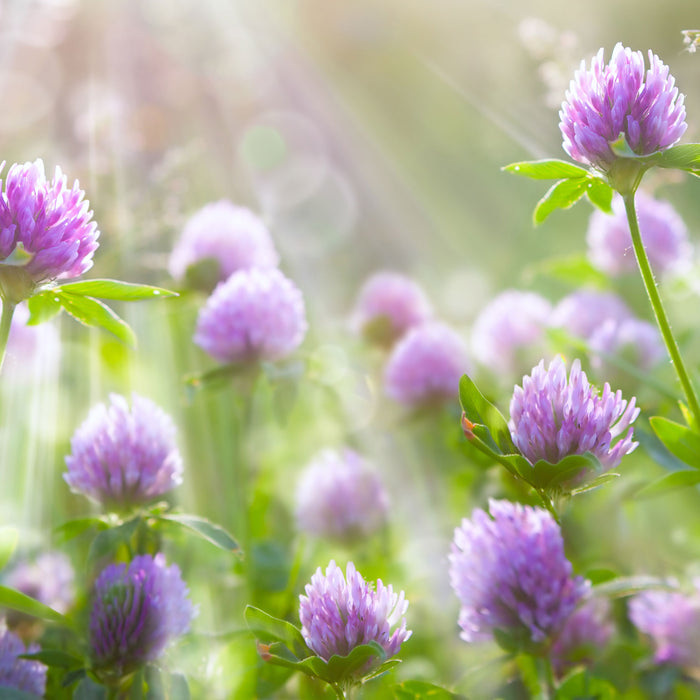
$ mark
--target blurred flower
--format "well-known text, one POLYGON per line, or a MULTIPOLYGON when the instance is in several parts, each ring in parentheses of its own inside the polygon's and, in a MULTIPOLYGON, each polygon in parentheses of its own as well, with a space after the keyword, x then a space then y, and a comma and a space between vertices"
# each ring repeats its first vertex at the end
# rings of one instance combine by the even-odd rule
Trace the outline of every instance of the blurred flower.
POLYGON ((21 561, 10 570, 5 579, 5 585, 35 599, 61 613, 65 613, 72 606, 75 599, 75 592, 74 583, 75 573, 69 558, 64 553, 57 551, 48 551, 40 554, 34 559, 21 561))
POLYGON ((578 607, 567 620, 555 640, 550 650, 550 657, 556 675, 561 678, 574 667, 580 665, 591 665, 595 658, 608 643, 614 631, 614 626, 610 620, 610 607, 607 600, 598 598, 591 598, 578 607))
POLYGON ((3 688, 11 688, 35 695, 39 697, 44 697, 46 683, 47 667, 39 661, 18 658, 20 655, 37 653, 41 650, 38 644, 31 644, 26 647, 18 636, 6 628, 4 622, 0 622, 0 692, 3 688))
POLYGON ((391 344, 410 328, 427 320, 432 316, 432 307, 424 292, 412 279, 395 272, 383 271, 374 274, 365 281, 359 292, 353 315, 353 325, 370 339, 383 344, 391 344))
POLYGON ((182 482, 183 463, 175 441, 176 428, 170 416, 149 399, 132 394, 132 410, 123 396, 111 394, 109 407, 101 403, 91 409, 87 418, 76 430, 71 441, 72 454, 66 457, 67 472, 63 477, 73 492, 82 494, 104 505, 123 508, 147 502, 166 493, 182 482))
POLYGON ((632 439, 633 429, 631 425, 639 414, 634 397, 628 402, 622 398, 620 390, 613 394, 608 383, 604 385, 602 396, 593 390, 578 360, 574 360, 567 381, 566 366, 562 358, 558 355, 545 370, 543 360, 534 368, 531 375, 524 377, 522 387, 516 386, 511 400, 509 426, 513 441, 522 454, 533 464, 540 460, 556 463, 568 456, 590 452, 597 457, 606 471, 616 467, 624 456, 634 450, 637 445, 632 439), (626 431, 625 435, 614 443, 612 442, 626 431))
POLYGON ((52 182, 45 178, 43 161, 39 159, 33 163, 17 164, 10 167, 6 177, 5 191, 0 198, 0 259, 7 259, 21 243, 24 253, 19 253, 17 261, 35 284, 52 279, 77 277, 87 271, 92 265, 92 256, 98 245, 97 240, 99 232, 88 208, 89 204, 76 180, 71 190, 67 187, 66 178, 57 166, 52 182), (28 254, 25 262, 23 255, 28 254))
POLYGON ((189 219, 170 257, 169 270, 173 277, 179 280, 184 278, 188 267, 202 260, 213 259, 218 266, 217 276, 219 281, 223 281, 236 271, 253 267, 276 267, 280 261, 268 230, 262 220, 247 208, 236 206, 225 199, 204 206, 189 219))
POLYGON ((658 150, 665 149, 677 142, 686 130, 684 98, 674 86, 675 81, 659 58, 649 51, 649 69, 645 72, 644 58, 641 52, 634 52, 618 43, 615 47, 608 65, 604 64, 602 47, 592 60, 590 70, 586 70, 584 61, 574 76, 559 114, 564 150, 575 160, 607 172, 618 158, 609 146, 623 134, 632 150, 638 155, 648 155, 658 150))
POLYGON ((188 596, 188 590, 177 565, 166 566, 164 555, 160 553, 154 556, 144 555, 135 557, 128 566, 124 563, 108 565, 95 580, 93 601, 90 618, 90 643, 96 668, 122 676, 150 661, 157 659, 173 639, 186 633, 196 612, 188 596))
POLYGON ((45 322, 38 325, 26 325, 29 318, 29 310, 25 303, 20 303, 15 308, 12 321, 5 360, 6 371, 4 381, 20 380, 54 377, 59 369, 61 352, 61 345, 58 330, 55 324, 51 322, 45 322))
POLYGON ((472 331, 472 347, 476 360, 497 374, 515 378, 531 367, 542 355, 546 328, 551 311, 551 305, 545 298, 536 293, 513 290, 506 290, 494 298, 484 307, 474 323, 472 331))
POLYGON ((335 562, 331 560, 324 575, 319 567, 305 588, 306 595, 300 595, 300 618, 302 625, 302 633, 307 644, 317 655, 327 661, 334 655, 346 656, 356 647, 375 640, 385 651, 388 658, 397 654, 401 646, 412 634, 406 627, 404 615, 408 607, 403 591, 396 595, 391 585, 385 587, 380 578, 374 587, 363 579, 352 562, 348 562, 345 576, 335 562), (392 631, 400 620, 400 625, 392 631))
MULTIPOLYGON (((676 271, 687 265, 692 254, 692 249, 685 224, 670 202, 655 199, 639 190, 634 198, 640 230, 645 249, 652 267, 656 273, 663 274, 676 271)), ((636 271, 637 265, 623 199, 617 194, 613 200, 613 215, 607 214, 596 208, 590 219, 587 236, 589 258, 596 267, 613 276, 636 271)))
POLYGON ((263 360, 278 360, 292 353, 302 342, 308 329, 303 296, 295 284, 275 268, 240 270, 218 285, 199 313, 194 339, 195 343, 220 362, 227 363, 263 360))
POLYGON ((633 318, 633 314, 622 299, 613 293, 582 289, 566 296, 555 307, 550 320, 550 326, 558 328, 563 328, 575 337, 588 340, 595 331, 608 320, 620 322, 633 318))
POLYGON ((591 354, 591 365, 601 373, 604 369, 614 374, 613 368, 601 355, 621 356, 638 368, 644 371, 650 370, 666 357, 666 350, 657 327, 646 321, 631 318, 618 322, 609 320, 602 324, 591 336, 589 340, 589 346, 591 354))
POLYGON ((559 526, 548 512, 543 509, 494 499, 489 501, 489 514, 477 508, 470 519, 465 518, 455 532, 449 559, 451 585, 461 603, 459 622, 462 638, 468 642, 486 640, 498 632, 500 642, 505 634, 521 650, 550 641, 555 638, 589 588, 589 583, 580 577, 572 577, 572 566, 565 556, 563 539, 559 526))
POLYGON ((378 530, 385 523, 388 506, 388 497, 379 476, 370 469, 365 459, 353 450, 347 448, 340 451, 327 449, 320 452, 306 468, 299 482, 296 495, 296 517, 300 530, 322 537, 347 541, 368 537, 378 530))
POLYGON ((469 370, 467 358, 466 346, 459 334, 445 324, 434 321, 410 329, 395 346, 386 364, 384 372, 384 381, 386 394, 397 402, 413 408, 435 401, 440 401, 457 397, 460 377, 469 370))
POLYGON ((689 595, 678 591, 647 590, 633 597, 628 604, 629 618, 642 633, 649 636, 655 648, 654 661, 658 664, 669 664, 684 668, 700 668, 700 582, 695 581, 695 592, 689 595))

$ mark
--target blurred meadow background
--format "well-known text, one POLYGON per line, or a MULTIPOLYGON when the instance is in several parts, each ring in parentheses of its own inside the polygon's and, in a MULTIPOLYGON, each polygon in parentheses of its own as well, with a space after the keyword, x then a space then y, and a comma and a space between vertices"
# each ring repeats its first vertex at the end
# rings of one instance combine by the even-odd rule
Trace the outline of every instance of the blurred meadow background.
MULTIPOLYGON (((249 580, 244 582, 237 557, 178 535, 169 540, 169 560, 178 562, 200 613, 170 663, 187 673, 193 698, 263 698, 260 660, 242 617, 246 601, 297 624, 298 596, 316 567, 353 560, 366 579, 379 578, 406 592, 411 639, 402 648, 403 663, 392 675, 451 686, 471 697, 489 697, 501 674, 495 645, 468 645, 459 639, 458 602, 448 584, 447 555, 454 528, 491 496, 536 502, 502 470, 472 458, 461 429, 458 399, 428 412, 410 412, 384 396, 381 371, 385 357, 352 332, 350 320, 359 287, 375 270, 392 269, 416 279, 430 299, 438 316, 459 331, 468 345, 475 318, 492 298, 508 287, 537 292, 555 303, 576 288, 575 275, 558 274, 551 261, 584 254, 589 204, 555 214, 537 229, 530 218, 543 184, 514 178, 500 170, 509 161, 564 156, 557 112, 577 65, 604 46, 608 56, 616 42, 661 56, 686 96, 688 130, 683 141, 700 141, 699 57, 685 49, 680 31, 698 25, 698 8, 685 0, 568 3, 496 1, 298 0, 0 0, 0 157, 9 164, 43 158, 49 173, 57 165, 84 188, 101 233, 90 278, 114 278, 180 290, 179 298, 114 307, 135 330, 139 345, 132 350, 101 330, 84 327, 61 315, 31 351, 9 351, 0 385, 0 523, 19 527, 25 552, 55 546, 50 532, 63 521, 91 513, 87 499, 71 493, 63 479, 72 434, 95 403, 106 401, 110 392, 148 396, 174 418, 185 463, 184 482, 169 498, 178 507, 217 522, 248 543, 249 580), (190 215, 221 198, 249 208, 265 219, 280 255, 281 267, 304 294, 310 331, 294 358, 261 377, 247 409, 244 383, 234 380, 200 388, 185 378, 217 366, 191 339, 205 294, 180 288, 167 272, 169 256, 190 215), (294 515, 298 477, 320 449, 347 446, 361 452, 381 475, 390 497, 390 521, 381 533, 346 546, 299 534, 294 515), (236 488, 240 463, 248 469, 249 493, 236 488)), ((637 424, 642 446, 622 463, 620 480, 576 499, 562 516, 568 554, 578 574, 597 571, 688 578, 700 574, 700 513, 696 488, 645 500, 635 493, 665 469, 648 456, 643 412, 678 409, 649 382, 624 376, 626 395, 637 394, 643 413, 637 424)), ((700 360, 696 318, 700 288, 684 281, 662 287, 672 319, 696 374, 700 360)), ((696 245, 700 228, 697 181, 665 172, 649 184, 679 210, 696 245)), ((469 368, 504 412, 519 374, 493 378, 470 356, 469 368)), ((624 688, 632 635, 624 621, 605 673, 624 688)), ((641 281, 633 276, 608 283, 641 318, 650 318, 641 281)), ((294 679, 270 697, 323 697, 321 687, 303 690, 294 679)), ((63 545, 81 577, 87 543, 78 537, 63 545)), ((662 364, 653 377, 674 392, 672 372, 662 364)), ((605 381, 583 360, 595 383, 605 381)))

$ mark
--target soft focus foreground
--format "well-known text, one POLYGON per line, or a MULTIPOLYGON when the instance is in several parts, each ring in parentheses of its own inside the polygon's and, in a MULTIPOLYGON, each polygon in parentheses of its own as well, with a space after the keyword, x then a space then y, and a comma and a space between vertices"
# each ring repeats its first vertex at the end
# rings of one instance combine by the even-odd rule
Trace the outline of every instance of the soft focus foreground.
MULTIPOLYGON (((624 133, 635 157, 676 142, 700 142, 699 57, 682 40, 697 19, 681 0, 658 7, 636 3, 450 3, 434 7, 399 2, 82 0, 0 3, 1 152, 0 295, 14 311, 0 382, 0 451, 4 489, 0 505, 0 687, 46 697, 340 698, 561 697, 693 697, 699 693, 698 633, 700 562, 700 436, 687 411, 639 276, 622 199, 614 198, 609 214, 583 203, 532 228, 531 209, 543 187, 502 173, 504 163, 570 155, 615 184, 623 181, 611 142, 624 133), (633 118, 622 122, 614 109, 597 123, 583 93, 591 89, 590 66, 603 75, 612 55, 629 81, 619 88, 633 118), (98 301, 81 302, 78 277, 148 284, 180 295, 146 302, 129 288, 99 287, 98 301), (631 83, 648 75, 650 87, 638 95, 631 83)), ((642 237, 693 382, 700 359, 698 332, 698 181, 665 165, 648 171, 635 200, 642 237)))

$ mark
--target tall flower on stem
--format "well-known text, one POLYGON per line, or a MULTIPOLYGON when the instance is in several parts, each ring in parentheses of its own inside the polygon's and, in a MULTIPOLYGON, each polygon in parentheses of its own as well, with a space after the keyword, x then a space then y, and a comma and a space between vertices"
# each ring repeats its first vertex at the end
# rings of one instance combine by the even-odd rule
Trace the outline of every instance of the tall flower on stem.
POLYGON ((39 159, 32 163, 12 165, 7 173, 4 192, 0 193, 0 293, 3 301, 2 316, 0 323, 0 353, 4 353, 14 308, 17 303, 30 296, 38 285, 56 279, 74 278, 86 272, 92 265, 93 252, 97 249, 99 232, 87 202, 77 180, 70 189, 61 169, 57 167, 53 179, 46 179, 43 161, 39 159))

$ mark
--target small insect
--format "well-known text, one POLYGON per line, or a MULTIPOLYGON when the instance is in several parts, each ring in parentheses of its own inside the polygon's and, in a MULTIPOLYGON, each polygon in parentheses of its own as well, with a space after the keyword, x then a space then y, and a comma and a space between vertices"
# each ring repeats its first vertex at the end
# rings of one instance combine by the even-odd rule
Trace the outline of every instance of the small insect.
POLYGON ((683 42, 686 47, 686 50, 690 53, 695 53, 700 47, 700 30, 690 29, 680 31, 683 37, 683 42))

